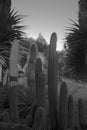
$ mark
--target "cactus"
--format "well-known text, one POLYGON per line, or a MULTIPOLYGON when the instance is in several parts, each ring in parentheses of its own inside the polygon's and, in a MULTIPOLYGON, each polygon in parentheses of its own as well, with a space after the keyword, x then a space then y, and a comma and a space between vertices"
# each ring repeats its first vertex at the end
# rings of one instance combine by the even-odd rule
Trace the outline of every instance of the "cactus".
POLYGON ((37 58, 36 62, 35 71, 35 92, 36 96, 35 94, 36 98, 36 102, 38 105, 38 100, 37 102, 38 96, 37 94, 38 90, 38 77, 39 75, 42 71, 42 63, 40 58, 37 58))
MULTIPOLYGON (((37 46, 35 43, 31 43, 29 51, 29 54, 27 60, 27 64, 25 65, 27 65, 26 69, 26 73, 25 71, 27 78, 27 79, 28 83, 27 81, 31 94, 31 98, 34 99, 35 99, 35 65, 38 51, 37 46)), ((32 100, 32 102, 33 102, 33 101, 32 100)))
POLYGON ((35 114, 34 119, 34 123, 32 129, 35 130, 41 130, 42 127, 44 122, 45 116, 45 112, 44 108, 40 107, 39 106, 35 114))
POLYGON ((75 109, 74 105, 74 101, 72 95, 69 95, 68 100, 68 123, 67 121, 68 125, 67 125, 69 129, 73 129, 74 127, 74 107, 75 109))
POLYGON ((30 48, 30 60, 31 60, 35 61, 37 57, 38 49, 37 45, 35 44, 37 43, 31 43, 30 48))
POLYGON ((9 94, 9 113, 11 114, 9 114, 11 122, 13 122, 17 123, 18 121, 18 112, 17 108, 18 110, 17 105, 18 107, 17 100, 17 75, 18 61, 18 47, 19 47, 17 39, 16 41, 15 39, 12 45, 10 57, 9 70, 9 76, 10 80, 9 89, 8 96, 9 94))
POLYGON ((35 75, 36 80, 37 78, 40 73, 41 71, 42 73, 42 62, 40 58, 37 58, 36 62, 35 75))
POLYGON ((50 116, 51 126, 53 130, 55 129, 57 130, 58 128, 58 118, 57 120, 58 116, 58 112, 57 108, 58 110, 57 105, 58 103, 57 98, 58 100, 57 93, 57 58, 56 47, 57 37, 56 33, 52 33, 50 41, 49 50, 48 66, 48 91, 49 105, 49 112, 50 116))
POLYGON ((37 56, 38 51, 37 46, 35 43, 32 43, 30 47, 29 53, 31 54, 29 56, 28 54, 27 65, 27 72, 28 82, 31 83, 29 82, 33 80, 34 82, 35 79, 35 64, 37 56))
POLYGON ((65 130, 67 129, 67 97, 68 93, 67 86, 65 82, 62 82, 61 85, 60 91, 59 104, 59 125, 60 129, 65 130))
POLYGON ((38 86, 36 90, 37 104, 40 108, 41 107, 45 108, 46 104, 46 95, 45 91, 46 93, 45 88, 45 76, 43 72, 41 72, 38 77, 37 82, 37 86, 38 86))
POLYGON ((83 129, 87 129, 87 124, 85 120, 85 105, 82 99, 80 98, 78 101, 78 108, 79 120, 80 127, 83 129))

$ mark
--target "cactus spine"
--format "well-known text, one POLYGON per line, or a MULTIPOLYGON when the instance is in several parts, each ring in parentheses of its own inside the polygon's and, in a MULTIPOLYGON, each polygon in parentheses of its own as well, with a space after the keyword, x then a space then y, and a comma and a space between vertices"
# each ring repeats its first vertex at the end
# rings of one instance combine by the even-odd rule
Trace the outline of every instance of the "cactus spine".
POLYGON ((68 122, 68 127, 69 129, 73 129, 74 127, 74 101, 72 95, 69 95, 68 100, 68 120, 67 124, 68 122))
POLYGON ((10 61, 9 66, 10 66, 9 71, 10 80, 9 89, 9 103, 10 109, 9 107, 10 118, 11 122, 17 123, 18 121, 18 110, 17 105, 18 107, 17 102, 17 75, 18 61, 18 41, 16 40, 15 39, 12 45, 10 57, 10 61))
POLYGON ((67 94, 68 96, 67 86, 65 82, 62 82, 60 90, 59 104, 59 125, 60 129, 65 130, 67 129, 67 94))
POLYGON ((57 37, 56 33, 52 33, 50 41, 49 49, 49 53, 48 66, 48 93, 49 97, 48 95, 49 101, 49 111, 51 124, 52 130, 56 129, 56 130, 58 129, 57 114, 58 116, 57 111, 57 102, 58 104, 57 100, 58 96, 57 98, 57 64, 56 60, 57 62, 56 57, 57 59, 56 51, 56 47, 57 37))

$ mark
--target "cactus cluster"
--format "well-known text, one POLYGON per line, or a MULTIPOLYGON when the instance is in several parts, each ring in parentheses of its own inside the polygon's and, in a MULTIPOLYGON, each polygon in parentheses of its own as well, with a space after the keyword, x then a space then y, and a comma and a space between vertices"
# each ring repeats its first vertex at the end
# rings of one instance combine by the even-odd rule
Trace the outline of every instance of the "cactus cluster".
MULTIPOLYGON (((18 47, 18 42, 16 41, 12 47, 10 57, 10 69, 9 76, 10 78, 9 83, 10 81, 9 88, 9 104, 10 108, 9 109, 9 113, 5 112, 3 113, 5 114, 0 115, 0 121, 5 122, 6 122, 5 127, 4 125, 3 127, 4 123, 0 123, 0 128, 2 127, 7 130, 6 127, 13 129, 12 127, 19 129, 23 129, 28 130, 26 129, 37 130, 57 130, 59 129, 64 130, 71 129, 71 130, 75 128, 75 118, 74 120, 75 114, 75 103, 72 95, 69 95, 68 90, 68 88, 66 82, 62 81, 61 84, 58 84, 57 73, 57 56, 56 49, 57 37, 56 33, 53 33, 51 36, 49 48, 48 68, 48 72, 47 76, 48 84, 46 85, 45 77, 44 73, 42 69, 42 63, 40 58, 37 58, 35 64, 35 86, 34 92, 35 90, 35 99, 31 106, 30 111, 28 111, 27 115, 24 121, 25 124, 24 125, 15 123, 19 123, 18 107, 18 103, 17 94, 18 91, 17 86, 18 88, 17 81, 17 67, 18 47), (46 88, 48 91, 48 95, 46 95, 46 88), (47 107, 46 101, 48 101, 48 105, 47 107), (47 112, 47 108, 48 106, 48 110, 47 112), (60 89, 58 88, 59 86, 60 88, 60 89), (13 68, 14 65, 14 70, 13 68), (10 122, 12 123, 7 123, 10 122), (15 51, 16 49, 16 53, 15 51), (14 59, 15 57, 15 61, 14 59), (13 122, 13 126, 12 125, 13 122)), ((78 101, 78 108, 79 122, 80 126, 82 129, 87 128, 86 118, 85 117, 86 111, 85 104, 84 100, 80 99, 78 101)), ((32 57, 35 58, 37 57, 32 57)))
POLYGON ((58 88, 59 86, 58 82, 59 80, 57 78, 57 59, 58 61, 57 56, 56 49, 57 37, 56 33, 53 33, 51 36, 49 48, 49 52, 48 67, 48 91, 49 107, 49 115, 51 127, 52 130, 57 129, 55 130, 61 129, 65 130, 69 128, 71 129, 74 128, 74 101, 72 96, 70 94, 68 97, 68 91, 67 84, 64 82, 61 83, 60 88, 60 92, 58 88))

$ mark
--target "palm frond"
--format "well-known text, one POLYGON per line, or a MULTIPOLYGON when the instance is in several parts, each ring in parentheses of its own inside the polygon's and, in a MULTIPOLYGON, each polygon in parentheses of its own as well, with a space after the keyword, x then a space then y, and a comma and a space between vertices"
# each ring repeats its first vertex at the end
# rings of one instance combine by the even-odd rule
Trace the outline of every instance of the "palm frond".
POLYGON ((73 27, 68 28, 69 30, 69 32, 65 39, 66 39, 66 45, 68 49, 67 50, 67 54, 65 58, 66 65, 68 70, 69 70, 71 74, 76 76, 77 77, 81 79, 84 79, 87 75, 87 60, 86 62, 87 58, 86 60, 87 54, 87 31, 85 31, 85 32, 81 30, 79 24, 73 21, 73 27))
MULTIPOLYGON (((10 7, 9 8, 8 12, 7 10, 6 12, 7 5, 4 3, 7 1, 2 2, 4 1, 0 2, 0 19, 1 17, 0 22, 0 56, 3 58, 0 58, 0 64, 2 64, 4 68, 7 68, 9 64, 8 65, 9 59, 10 50, 12 42, 16 37, 16 39, 20 39, 20 41, 25 34, 22 30, 24 27, 25 26, 20 25, 20 23, 23 19, 22 15, 19 15, 17 11, 14 10, 16 9, 12 9, 12 11, 10 7)), ((10 6, 10 4, 8 5, 10 6)))

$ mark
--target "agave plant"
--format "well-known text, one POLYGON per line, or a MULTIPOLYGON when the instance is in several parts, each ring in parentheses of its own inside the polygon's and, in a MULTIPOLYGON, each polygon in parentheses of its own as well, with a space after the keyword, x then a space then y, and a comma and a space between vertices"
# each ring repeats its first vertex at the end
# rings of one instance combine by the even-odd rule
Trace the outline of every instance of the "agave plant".
POLYGON ((11 8, 11 0, 1 0, 0 3, 0 64, 5 68, 9 67, 8 66, 9 57, 11 45, 13 40, 16 38, 17 39, 21 39, 23 34, 24 34, 21 29, 24 27, 18 24, 21 22, 22 18, 22 16, 18 14, 19 13, 14 11, 16 10, 12 9, 11 8))
POLYGON ((20 85, 18 88, 18 107, 19 115, 20 117, 25 118, 28 113, 30 112, 32 104, 34 101, 35 97, 33 93, 29 87, 25 88, 25 87, 20 85))

